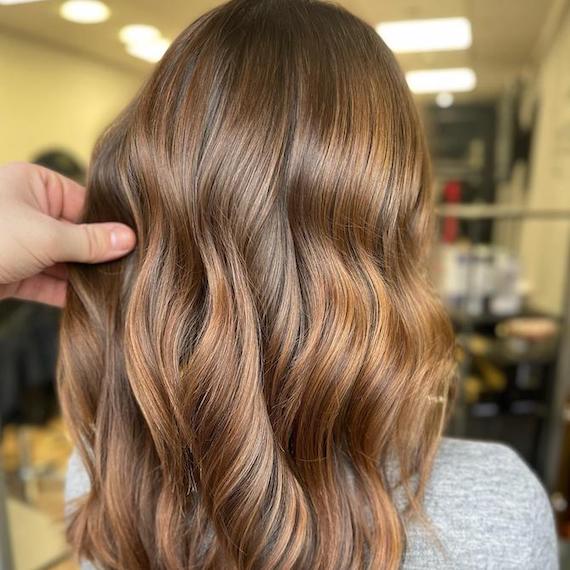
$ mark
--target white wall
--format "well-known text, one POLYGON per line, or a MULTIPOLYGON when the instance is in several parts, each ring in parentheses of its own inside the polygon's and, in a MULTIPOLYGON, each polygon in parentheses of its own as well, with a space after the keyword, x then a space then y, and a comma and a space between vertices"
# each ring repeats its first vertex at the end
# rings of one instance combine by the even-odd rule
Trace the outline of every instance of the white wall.
MULTIPOLYGON (((570 11, 567 11, 563 22, 560 26, 541 64, 539 78, 539 88, 540 112, 534 140, 528 203, 530 207, 570 208, 570 11)), ((526 275, 534 289, 533 298, 537 305, 547 310, 558 311, 562 305, 570 236, 570 224, 566 222, 525 222, 522 229, 521 252, 526 275)))
POLYGON ((0 163, 13 160, 29 160, 40 151, 55 147, 69 150, 86 164, 95 141, 102 130, 128 102, 142 83, 143 77, 139 74, 45 44, 0 32, 0 163))

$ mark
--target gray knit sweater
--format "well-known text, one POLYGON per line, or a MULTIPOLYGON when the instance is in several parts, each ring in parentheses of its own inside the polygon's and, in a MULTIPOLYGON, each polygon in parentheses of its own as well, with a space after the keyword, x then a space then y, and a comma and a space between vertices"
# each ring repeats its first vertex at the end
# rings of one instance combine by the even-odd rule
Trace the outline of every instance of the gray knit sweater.
MULTIPOLYGON (((557 542, 552 509, 544 487, 515 451, 502 444, 451 438, 443 438, 435 461, 433 473, 428 483, 424 505, 427 514, 434 525, 445 550, 441 552, 419 524, 407 527, 407 548, 401 570, 450 570, 454 569, 485 570, 555 570, 559 568, 557 542)), ((68 500, 83 494, 89 489, 89 482, 78 458, 75 454, 69 464, 66 494, 68 500)), ((82 570, 94 568, 89 563, 83 563, 82 570)))

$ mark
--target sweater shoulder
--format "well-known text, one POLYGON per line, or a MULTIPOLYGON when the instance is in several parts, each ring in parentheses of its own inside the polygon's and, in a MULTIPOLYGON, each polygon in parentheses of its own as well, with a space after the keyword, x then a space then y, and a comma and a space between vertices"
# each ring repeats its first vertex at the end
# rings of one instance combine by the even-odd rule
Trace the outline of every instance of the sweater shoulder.
POLYGON ((424 501, 425 511, 445 549, 446 563, 439 555, 416 525, 408 530, 410 556, 406 568, 425 568, 425 558, 433 555, 435 567, 450 568, 470 568, 493 567, 498 564, 504 569, 519 568, 550 570, 558 568, 557 542, 553 513, 546 490, 537 476, 527 465, 518 452, 505 444, 464 439, 443 438, 434 461, 432 473, 427 485, 424 501), (419 558, 424 559, 419 566, 419 558))

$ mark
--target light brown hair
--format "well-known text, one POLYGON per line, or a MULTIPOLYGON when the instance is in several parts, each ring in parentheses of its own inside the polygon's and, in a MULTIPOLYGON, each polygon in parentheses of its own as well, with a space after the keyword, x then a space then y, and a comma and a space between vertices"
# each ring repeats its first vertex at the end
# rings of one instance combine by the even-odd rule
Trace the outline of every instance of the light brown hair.
POLYGON ((396 60, 372 28, 339 7, 312 0, 235 0, 200 17, 176 39, 140 93, 97 143, 89 175, 85 221, 117 220, 137 229, 137 250, 123 260, 96 266, 73 266, 61 334, 59 385, 64 413, 90 479, 91 491, 76 505, 68 535, 79 555, 112 569, 396 569, 405 551, 405 518, 422 516, 421 500, 446 417, 446 403, 453 392, 453 333, 426 276, 426 256, 432 210, 428 156, 415 107, 396 60), (388 467, 396 462, 408 509, 398 509, 388 467))

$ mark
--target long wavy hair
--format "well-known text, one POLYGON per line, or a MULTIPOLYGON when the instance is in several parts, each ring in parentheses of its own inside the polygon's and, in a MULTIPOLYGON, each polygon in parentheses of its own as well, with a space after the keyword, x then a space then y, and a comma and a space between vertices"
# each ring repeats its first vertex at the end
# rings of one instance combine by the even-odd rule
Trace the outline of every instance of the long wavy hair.
POLYGON ((407 519, 425 520, 421 502, 453 395, 453 334, 429 281, 426 269, 432 210, 429 165, 421 124, 404 79, 394 57, 373 29, 340 7, 314 0, 234 0, 200 17, 176 39, 136 98, 98 141, 89 174, 85 221, 117 220, 131 225, 139 236, 136 250, 124 259, 100 265, 73 265, 61 333, 59 387, 64 414, 90 480, 90 491, 75 506, 67 532, 74 549, 82 557, 109 569, 395 569, 405 553, 407 519), (400 509, 395 498, 400 490, 406 499, 400 509))

